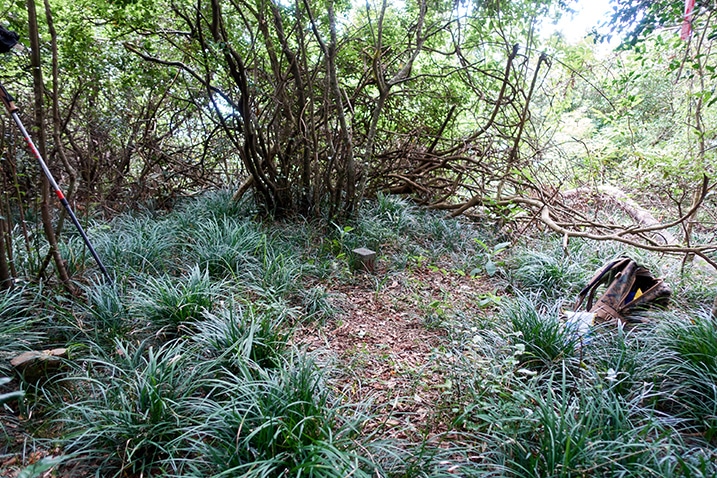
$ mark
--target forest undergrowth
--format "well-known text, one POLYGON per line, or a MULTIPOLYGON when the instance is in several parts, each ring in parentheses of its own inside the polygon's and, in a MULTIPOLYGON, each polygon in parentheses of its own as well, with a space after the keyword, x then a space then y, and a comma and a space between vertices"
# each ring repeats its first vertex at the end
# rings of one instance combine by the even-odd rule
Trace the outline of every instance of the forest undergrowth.
MULTIPOLYGON (((513 237, 491 226, 420 209, 403 200, 385 196, 363 203, 355 221, 328 224, 295 220, 276 223, 258 219, 249 202, 234 203, 229 192, 217 192, 186 200, 170 212, 143 210, 87 228, 115 282, 105 284, 78 236, 63 237, 61 253, 82 292, 74 298, 47 284, 19 281, 14 289, 0 293, 0 448, 0 476, 117 476, 378 477, 505 476, 534 477, 611 476, 717 476, 717 325, 710 315, 715 283, 708 273, 681 267, 679 260, 605 243, 571 240, 567 245, 536 226, 532 234, 513 237), (560 319, 594 271, 607 261, 626 253, 669 282, 674 296, 668 309, 643 311, 646 322, 630 329, 603 326, 580 338, 560 319), (18 375, 8 361, 27 350, 67 349, 58 367, 18 375), (351 253, 360 246, 378 252, 374 271, 363 271, 351 253)), ((33 270, 37 259, 18 250, 14 254, 17 270, 33 270)))

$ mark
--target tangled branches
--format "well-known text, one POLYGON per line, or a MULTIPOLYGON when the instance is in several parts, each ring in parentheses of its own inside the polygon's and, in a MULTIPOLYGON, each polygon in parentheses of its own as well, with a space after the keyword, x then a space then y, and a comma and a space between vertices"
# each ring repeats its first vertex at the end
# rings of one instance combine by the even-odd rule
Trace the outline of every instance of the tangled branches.
POLYGON ((694 244, 691 239, 691 227, 709 191, 715 188, 705 176, 695 189, 690 207, 675 218, 661 222, 621 190, 612 186, 586 187, 561 191, 561 186, 541 181, 541 151, 521 136, 530 121, 529 106, 540 68, 547 61, 544 56, 539 59, 527 92, 512 74, 516 52, 515 48, 506 63, 499 95, 493 103, 494 108, 483 127, 459 141, 448 141, 441 137, 443 130, 456 114, 456 106, 449 109, 438 135, 430 141, 421 141, 419 132, 403 136, 396 146, 377 155, 372 181, 377 190, 410 195, 420 204, 449 212, 451 216, 484 214, 489 213, 504 219, 508 216, 518 237, 532 227, 545 228, 564 237, 564 245, 572 236, 599 241, 612 241, 631 247, 683 257, 685 261, 694 257, 698 266, 717 268, 717 246, 713 244, 694 244), (621 213, 620 221, 613 218, 615 210, 621 213))

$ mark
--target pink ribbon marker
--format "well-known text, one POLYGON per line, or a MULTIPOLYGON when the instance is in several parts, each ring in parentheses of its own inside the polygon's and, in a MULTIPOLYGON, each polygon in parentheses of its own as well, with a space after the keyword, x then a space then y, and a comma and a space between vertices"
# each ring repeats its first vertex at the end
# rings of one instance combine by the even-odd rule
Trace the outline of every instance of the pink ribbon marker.
POLYGON ((680 38, 685 41, 689 39, 691 32, 692 28, 693 10, 694 10, 695 0, 685 0, 685 12, 680 34, 680 38))

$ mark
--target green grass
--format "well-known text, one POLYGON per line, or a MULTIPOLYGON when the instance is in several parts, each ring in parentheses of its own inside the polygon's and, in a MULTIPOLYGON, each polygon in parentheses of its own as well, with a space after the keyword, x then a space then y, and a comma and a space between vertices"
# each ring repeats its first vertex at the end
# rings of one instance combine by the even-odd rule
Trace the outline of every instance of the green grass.
POLYGON ((18 354, 31 349, 41 343, 47 336, 41 325, 42 317, 36 314, 43 309, 36 307, 42 303, 33 296, 33 292, 29 289, 18 288, 14 290, 0 290, 0 376, 10 373, 9 360, 18 354))
MULTIPOLYGON (((40 462, 66 472, 79 465, 99 476, 305 476, 328 477, 360 476, 415 477, 486 476, 547 477, 606 476, 717 476, 717 327, 706 311, 714 293, 710 282, 694 273, 680 276, 679 264, 658 256, 634 254, 658 275, 667 274, 676 296, 671 311, 644 311, 653 321, 630 330, 599 326, 581 339, 564 326, 561 315, 593 272, 621 250, 611 245, 572 240, 565 252, 558 239, 529 238, 512 242, 485 227, 415 207, 407 200, 385 195, 363 203, 357 217, 344 223, 322 224, 299 219, 276 224, 258 221, 250 202, 232 203, 230 192, 223 191, 185 200, 172 212, 121 215, 108 224, 91 226, 100 254, 117 280, 112 285, 85 279, 97 271, 71 233, 62 250, 81 284, 81 297, 69 297, 56 290, 32 285, 0 293, 0 354, 5 358, 25 350, 64 346, 71 351, 62 373, 40 383, 2 380, 3 422, 22 425, 30 449, 59 449, 63 463, 40 462), (485 280, 496 293, 491 308, 466 302, 457 312, 445 296, 417 310, 419 324, 440 313, 440 322, 433 332, 441 336, 428 365, 436 383, 425 385, 434 398, 429 404, 431 419, 391 414, 412 423, 412 431, 377 426, 390 408, 350 401, 351 379, 326 365, 336 359, 319 350, 320 361, 293 345, 293 329, 340 327, 345 311, 338 310, 334 298, 352 287, 381 288, 388 281, 411 284, 401 275, 427 272, 485 280), (354 273, 350 266, 350 250, 364 246, 378 251, 379 269, 372 274, 354 273)), ((6 361, 0 361, 0 377, 14 377, 6 361)), ((2 454, 19 454, 8 439, 2 454)), ((19 256, 16 265, 32 264, 35 259, 19 256)))
POLYGON ((238 281, 251 280, 260 275, 261 263, 257 253, 265 243, 265 236, 253 222, 241 221, 227 217, 222 218, 211 218, 204 221, 194 223, 191 230, 182 231, 186 236, 186 254, 190 257, 203 269, 207 269, 213 278, 231 278, 238 281))
POLYGON ((107 345, 112 344, 115 340, 124 338, 131 334, 134 329, 142 326, 138 318, 132 311, 125 284, 117 283, 112 284, 93 283, 83 288, 87 302, 80 306, 80 313, 75 315, 75 325, 78 330, 95 342, 107 345))
MULTIPOLYGON (((512 255, 508 266, 510 270, 509 278, 512 286, 519 290, 542 294, 546 300, 556 300, 563 297, 568 293, 570 298, 575 296, 590 277, 590 272, 583 267, 574 256, 566 257, 557 244, 551 245, 555 248, 544 250, 529 248, 520 248, 512 255)), ((585 255, 586 251, 579 250, 578 255, 585 255)))
POLYGON ((521 364, 527 367, 549 367, 553 364, 571 360, 575 355, 581 339, 570 328, 565 326, 559 319, 560 311, 558 307, 542 304, 533 299, 526 297, 520 297, 508 303, 502 315, 511 324, 516 337, 516 343, 521 346, 522 351, 519 356, 521 364))
POLYGON ((660 362, 660 369, 663 380, 662 386, 669 393, 661 400, 666 408, 680 417, 685 417, 689 420, 688 424, 708 439, 714 441, 717 437, 717 322, 706 313, 688 318, 670 317, 663 323, 661 329, 662 343, 667 352, 660 362))
POLYGON ((246 360, 250 360, 265 368, 274 368, 280 365, 282 355, 285 351, 289 332, 283 322, 287 316, 280 314, 260 313, 257 305, 233 303, 216 313, 206 313, 203 321, 196 323, 196 332, 192 337, 209 355, 230 370, 237 362, 241 363, 246 360))
POLYGON ((336 316, 338 312, 338 308, 331 302, 331 293, 322 286, 318 285, 312 287, 306 288, 299 291, 303 315, 308 320, 312 320, 322 324, 336 316))
POLYGON ((272 368, 265 368, 244 355, 234 357, 232 369, 222 366, 222 361, 202 360, 201 349, 176 340, 157 349, 145 343, 136 346, 117 341, 113 356, 89 358, 82 364, 87 373, 68 377, 64 382, 68 389, 92 391, 88 398, 69 403, 58 411, 57 423, 65 429, 64 446, 72 455, 71 461, 90 463, 102 470, 102 477, 147 474, 190 476, 370 476, 371 465, 361 456, 358 438, 363 416, 352 406, 342 405, 326 386, 322 375, 314 363, 304 355, 289 354, 272 368))
POLYGON ((293 355, 278 369, 264 369, 247 362, 234 373, 225 373, 208 384, 214 388, 214 398, 201 401, 198 405, 202 419, 190 433, 204 460, 190 464, 192 468, 201 470, 202 476, 296 476, 321 477, 372 476, 363 469, 367 464, 355 445, 361 419, 349 408, 334 402, 316 366, 304 356, 293 355))
POLYGON ((85 373, 67 377, 63 382, 68 390, 83 390, 82 396, 74 398, 58 410, 56 423, 64 428, 63 444, 66 450, 74 456, 74 460, 99 461, 98 466, 104 476, 121 476, 126 473, 141 473, 158 468, 167 472, 177 469, 174 463, 176 441, 187 418, 188 403, 194 398, 201 396, 202 381, 209 367, 200 361, 180 342, 169 342, 156 350, 145 342, 135 345, 118 340, 115 344, 115 350, 110 355, 90 357, 81 363, 85 373))
MULTIPOLYGON (((92 231, 93 243, 101 259, 110 272, 116 275, 133 274, 159 274, 175 270, 178 264, 172 256, 176 245, 175 241, 176 236, 169 223, 163 218, 146 215, 133 216, 129 215, 118 217, 105 226, 92 231)), ((85 261, 92 261, 91 257, 85 252, 85 261)), ((85 247, 81 244, 77 243, 77 247, 85 247)))
POLYGON ((216 303, 225 298, 228 292, 223 281, 212 281, 207 270, 202 271, 198 266, 194 266, 188 271, 187 275, 179 278, 168 276, 163 276, 156 278, 149 278, 145 288, 137 293, 137 297, 134 302, 137 313, 148 322, 148 326, 156 330, 162 330, 172 335, 185 331, 191 330, 191 323, 198 321, 208 312, 212 311, 216 303))

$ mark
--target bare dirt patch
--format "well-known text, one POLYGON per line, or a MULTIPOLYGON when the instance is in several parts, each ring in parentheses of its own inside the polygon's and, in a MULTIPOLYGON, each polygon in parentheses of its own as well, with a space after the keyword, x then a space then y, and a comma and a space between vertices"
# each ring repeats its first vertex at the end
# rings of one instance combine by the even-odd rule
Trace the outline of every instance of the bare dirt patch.
POLYGON ((323 327, 312 325, 297 330, 295 341, 311 350, 334 358, 337 371, 331 378, 332 385, 346 394, 347 399, 355 403, 371 403, 376 422, 368 425, 369 429, 381 423, 388 425, 388 434, 399 438, 438 433, 446 430, 439 408, 441 394, 447 389, 445 372, 436 363, 436 356, 444 351, 449 338, 446 327, 457 314, 471 315, 485 314, 486 297, 492 297, 494 287, 486 278, 474 277, 435 266, 420 265, 400 272, 391 272, 379 267, 374 273, 356 273, 351 284, 323 284, 333 296, 334 303, 342 312, 323 327))

